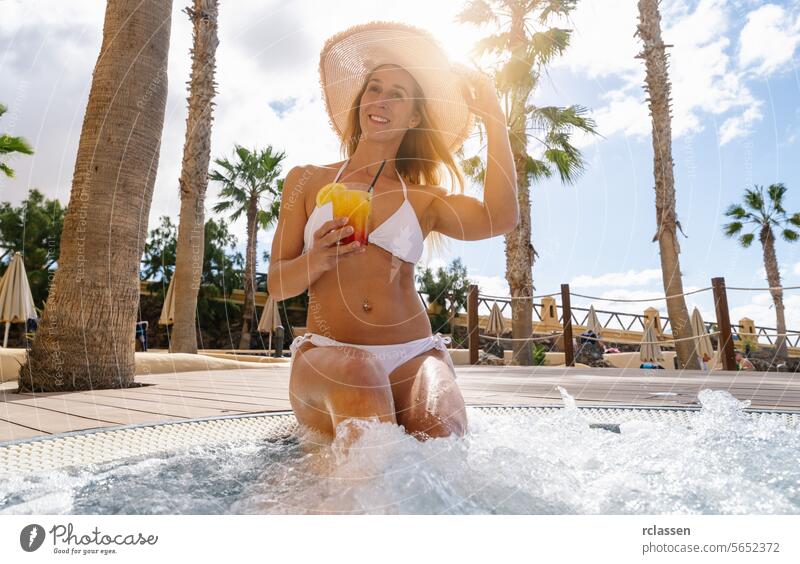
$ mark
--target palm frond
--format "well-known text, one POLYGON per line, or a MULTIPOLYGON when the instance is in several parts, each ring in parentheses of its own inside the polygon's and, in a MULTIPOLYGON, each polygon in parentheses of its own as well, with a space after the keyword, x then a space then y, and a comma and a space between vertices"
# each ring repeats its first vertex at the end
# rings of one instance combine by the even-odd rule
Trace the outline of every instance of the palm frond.
POLYGON ((736 221, 723 225, 723 229, 725 236, 732 237, 740 233, 743 227, 743 223, 739 221, 736 221))
POLYGON ((744 199, 746 205, 752 210, 763 216, 766 215, 764 207, 763 188, 757 186, 752 189, 746 189, 744 199))
POLYGON ((548 0, 544 2, 541 0, 529 0, 527 8, 527 12, 533 12, 538 6, 541 10, 538 18, 541 23, 545 23, 551 16, 565 16, 575 9, 577 4, 577 0, 548 0))
POLYGON ((268 214, 263 210, 258 210, 256 214, 256 225, 258 229, 268 229, 270 225, 270 218, 268 214))
POLYGON ((554 165, 559 174, 561 181, 570 185, 584 172, 585 164, 578 151, 568 144, 571 150, 566 150, 562 148, 547 148, 544 153, 545 160, 554 165))
POLYGON ((770 199, 775 210, 782 214, 785 211, 782 206, 783 201, 783 197, 787 189, 783 183, 777 183, 769 186, 767 190, 770 199))
POLYGON ((792 225, 798 227, 800 227, 800 212, 798 212, 787 218, 787 222, 792 225))
POLYGON ((457 14, 455 20, 459 23, 472 24, 477 26, 481 26, 487 23, 497 23, 497 17, 488 1, 484 0, 470 0, 466 5, 462 11, 457 14))
POLYGON ((798 240, 798 232, 788 228, 782 230, 783 239, 789 242, 794 242, 798 240))
POLYGON ((563 54, 569 43, 571 30, 559 28, 550 28, 549 30, 534 33, 531 38, 529 48, 529 59, 532 64, 537 64, 540 66, 546 66, 557 56, 563 54))
POLYGON ((477 183, 483 183, 485 179, 485 164, 480 156, 476 155, 472 157, 460 160, 460 164, 466 176, 477 183))
POLYGON ((746 248, 750 246, 752 243, 755 237, 753 233, 748 233, 750 234, 745 234, 740 237, 739 241, 742 246, 746 248))
POLYGON ((549 106, 536 107, 531 105, 525 109, 529 112, 532 127, 542 130, 554 130, 560 132, 565 132, 572 128, 581 130, 588 133, 597 134, 595 120, 588 115, 590 110, 582 105, 572 105, 567 107, 549 106))
POLYGON ((500 92, 507 92, 513 87, 523 91, 532 91, 536 82, 532 70, 532 66, 527 59, 527 54, 523 52, 519 54, 512 53, 510 58, 502 65, 495 75, 495 81, 500 92))
POLYGON ((14 137, 4 134, 0 136, 0 154, 18 153, 30 155, 33 154, 33 149, 22 137, 14 137))
POLYGON ((212 209, 214 213, 221 214, 227 212, 234 207, 234 202, 230 200, 222 200, 213 205, 212 209))
POLYGON ((550 166, 544 161, 531 157, 529 154, 526 159, 525 171, 528 176, 531 183, 546 178, 552 177, 553 172, 550 166))
MULTIPOLYGON (((218 158, 214 160, 215 164, 216 164, 224 169, 228 172, 231 179, 235 175, 236 171, 235 166, 227 159, 222 158, 218 158)), ((219 174, 221 173, 216 173, 219 174)))
POLYGON ((253 154, 245 147, 239 145, 235 145, 234 153, 237 155, 241 163, 249 164, 252 160, 253 154))
POLYGON ((228 213, 230 220, 235 221, 246 213, 252 200, 258 200, 257 221, 265 220, 269 224, 271 215, 259 216, 259 212, 265 211, 264 207, 260 204, 262 197, 267 194, 273 195, 267 208, 271 211, 275 199, 279 197, 282 190, 282 181, 278 179, 282 168, 281 163, 286 156, 285 152, 276 150, 270 145, 260 151, 256 149, 251 150, 236 143, 234 147, 234 157, 232 161, 225 159, 214 159, 219 168, 210 172, 209 179, 223 184, 218 195, 221 201, 211 208, 217 213, 228 213))
POLYGON ((213 170, 209 172, 208 177, 209 181, 218 182, 224 185, 234 182, 233 179, 221 173, 217 170, 213 170))
POLYGON ((281 198, 275 198, 267 211, 267 213, 273 217, 277 220, 279 216, 281 204, 281 198))
POLYGON ((479 39, 475 44, 472 50, 473 54, 477 57, 481 57, 487 54, 496 54, 501 53, 510 47, 510 34, 504 32, 498 34, 492 35, 479 39))
POLYGON ((737 204, 732 204, 726 211, 724 215, 739 220, 745 219, 748 215, 742 206, 737 204))
POLYGON ((225 184, 221 189, 219 195, 222 198, 229 200, 233 203, 245 206, 249 200, 249 192, 243 187, 236 184, 225 184))
POLYGON ((274 199, 266 208, 258 211, 256 221, 259 228, 268 229, 275 225, 279 217, 280 205, 280 199, 274 199))

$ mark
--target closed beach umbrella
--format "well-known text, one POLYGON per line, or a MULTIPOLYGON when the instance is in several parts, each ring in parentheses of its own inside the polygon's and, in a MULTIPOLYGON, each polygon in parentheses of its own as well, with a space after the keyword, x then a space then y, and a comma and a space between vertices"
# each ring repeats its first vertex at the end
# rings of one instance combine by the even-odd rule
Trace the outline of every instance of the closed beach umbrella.
POLYGON ((173 290, 173 286, 174 278, 170 280, 162 309, 161 315, 157 324, 164 325, 171 325, 174 323, 175 307, 175 296, 173 290))
POLYGON ((587 319, 587 329, 595 333, 599 337, 601 333, 602 326, 600 324, 595 311, 592 305, 590 305, 589 311, 587 319))
POLYGON ((272 349, 272 335, 278 328, 282 328, 282 325, 278 308, 278 302, 274 300, 272 296, 268 296, 262 315, 257 328, 258 332, 269 333, 269 338, 268 349, 272 349))
POLYGON ((273 333, 278 327, 282 327, 278 307, 278 303, 269 295, 265 305, 257 328, 258 332, 267 333, 273 333))
POLYGON ((642 343, 640 347, 640 361, 645 362, 657 363, 664 360, 658 341, 654 326, 652 322, 648 322, 645 329, 642 343))
POLYGON ((713 358, 714 352, 711 340, 706 330, 705 324, 697 307, 695 307, 691 317, 691 324, 694 336, 697 337, 696 341, 696 350, 701 359, 705 353, 709 358, 713 358))
POLYGON ((486 330, 488 334, 493 334, 499 337, 504 332, 504 324, 500 308, 496 301, 491 308, 486 330))
POLYGON ((0 322, 5 323, 5 331, 3 343, 3 347, 6 347, 11 323, 24 323, 30 318, 36 318, 36 312, 21 253, 15 252, 0 283, 0 322))

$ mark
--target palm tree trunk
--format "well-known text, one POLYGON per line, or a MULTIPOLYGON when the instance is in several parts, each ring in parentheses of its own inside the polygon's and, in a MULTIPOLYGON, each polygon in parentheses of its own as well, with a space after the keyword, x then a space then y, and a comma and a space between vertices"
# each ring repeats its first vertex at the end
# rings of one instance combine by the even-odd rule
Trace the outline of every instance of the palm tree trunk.
MULTIPOLYGON (((531 342, 515 339, 529 339, 532 335, 532 318, 533 314, 532 293, 532 273, 534 258, 534 250, 531 241, 531 207, 529 193, 530 183, 526 165, 528 157, 526 127, 527 123, 526 102, 530 94, 530 89, 524 85, 516 85, 511 92, 511 105, 509 113, 510 141, 518 182, 517 191, 520 219, 516 229, 505 235, 506 277, 512 299, 512 317, 513 357, 519 365, 528 366, 533 364, 531 342)), ((520 10, 515 10, 511 22, 512 34, 517 46, 525 44, 524 15, 520 10)))
POLYGON ((766 226, 761 229, 760 236, 760 240, 762 244, 764 263, 771 294, 776 314, 777 332, 779 335, 776 340, 776 357, 783 359, 788 358, 788 352, 786 342, 786 327, 782 288, 777 258, 774 245, 774 234, 769 226, 766 226))
POLYGON ((245 300, 243 314, 243 322, 239 349, 249 349, 251 340, 251 323, 254 317, 255 303, 255 278, 256 256, 256 244, 257 240, 256 233, 257 199, 251 198, 247 216, 247 243, 244 288, 245 300))
POLYGON ((676 202, 671 144, 670 88, 665 47, 661 36, 660 17, 657 0, 639 0, 638 4, 640 20, 637 31, 643 42, 643 51, 636 57, 645 59, 646 71, 646 90, 649 95, 649 106, 652 120, 656 203, 656 215, 658 230, 654 238, 659 244, 663 283, 667 301, 667 308, 680 367, 690 369, 700 369, 699 364, 691 337, 692 331, 683 291, 679 257, 680 248, 677 237, 676 202))
POLYGON ((170 352, 197 353, 196 316, 197 300, 204 260, 204 202, 208 181, 214 91, 215 55, 217 44, 217 0, 194 0, 194 9, 188 8, 184 10, 193 21, 194 43, 192 50, 192 70, 190 84, 189 110, 180 181, 181 207, 176 253, 175 282, 175 315, 170 352))
MULTIPOLYGON (((532 336, 533 303, 532 298, 532 271, 534 259, 534 253, 531 241, 531 208, 529 196, 529 183, 525 170, 526 152, 520 154, 514 151, 518 182, 518 203, 520 211, 520 220, 518 226, 512 231, 505 235, 506 277, 512 298, 512 335, 514 339, 526 339, 532 336)), ((527 366, 532 364, 531 342, 514 340, 513 345, 513 357, 520 365, 527 366)))
POLYGON ((139 298, 139 272, 158 161, 167 94, 167 68, 172 2, 159 0, 128 1, 109 0, 106 5, 102 45, 95 67, 76 160, 69 204, 64 220, 58 268, 51 287, 41 323, 26 363, 20 368, 19 391, 58 391, 129 387, 135 375, 135 328, 139 298))

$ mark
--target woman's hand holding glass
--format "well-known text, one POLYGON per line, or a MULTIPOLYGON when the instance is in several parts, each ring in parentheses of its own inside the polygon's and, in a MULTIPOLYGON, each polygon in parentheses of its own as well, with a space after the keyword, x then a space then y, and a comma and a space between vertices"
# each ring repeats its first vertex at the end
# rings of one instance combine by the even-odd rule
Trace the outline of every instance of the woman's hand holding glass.
POLYGON ((314 234, 309 256, 310 269, 325 272, 335 267, 339 260, 355 255, 359 255, 366 251, 366 247, 361 245, 357 240, 345 245, 340 245, 339 241, 347 237, 353 233, 353 227, 347 224, 348 217, 339 217, 325 222, 314 234))

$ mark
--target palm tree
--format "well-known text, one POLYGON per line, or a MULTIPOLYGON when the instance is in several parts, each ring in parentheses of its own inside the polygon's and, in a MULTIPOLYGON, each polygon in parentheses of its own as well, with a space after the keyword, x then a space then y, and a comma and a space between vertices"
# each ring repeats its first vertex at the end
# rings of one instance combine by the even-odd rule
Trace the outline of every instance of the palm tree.
MULTIPOLYGON (((472 0, 457 17, 458 21, 479 26, 491 23, 498 32, 479 41, 475 49, 475 55, 496 54, 499 62, 490 71, 505 107, 518 182, 519 224, 515 230, 505 235, 506 259, 506 277, 512 298, 512 332, 515 340, 532 337, 533 283, 532 270, 536 253, 531 241, 531 220, 530 187, 533 182, 558 174, 562 182, 570 184, 579 176, 585 165, 579 150, 570 143, 570 135, 576 131, 595 133, 595 125, 584 107, 575 105, 568 107, 536 107, 530 100, 547 65, 569 45, 570 30, 547 26, 551 19, 567 16, 575 7, 575 0, 472 0), (533 140, 540 154, 529 154, 529 144, 533 140)), ((484 181, 485 165, 477 155, 460 161, 466 174, 478 182, 484 181)), ((522 365, 531 365, 533 361, 531 344, 524 341, 513 341, 514 357, 522 365)))
POLYGON ((109 0, 106 5, 102 44, 95 67, 79 143, 69 204, 65 215, 57 270, 27 362, 20 368, 19 391, 58 391, 129 387, 135 376, 134 336, 139 300, 139 266, 144 246, 151 201, 158 163, 167 94, 167 72, 172 2, 159 0, 126 1, 109 0))
POLYGON ((245 298, 242 329, 239 349, 250 349, 251 329, 255 311, 255 282, 257 235, 257 228, 267 229, 276 222, 278 215, 282 183, 278 178, 282 168, 281 162, 286 156, 284 152, 274 152, 272 145, 259 152, 236 145, 234 153, 236 160, 218 159, 214 161, 222 170, 213 170, 209 178, 222 184, 219 196, 221 201, 213 207, 214 213, 227 213, 232 221, 236 220, 244 213, 247 221, 247 244, 245 262, 244 288, 245 298), (269 202, 265 202, 264 198, 269 198, 269 202))
POLYGON ((740 244, 746 248, 750 246, 757 233, 762 246, 764 264, 776 315, 777 330, 776 355, 781 358, 786 358, 788 354, 786 342, 786 325, 784 312, 783 295, 778 263, 774 245, 775 239, 774 229, 780 230, 783 239, 788 242, 796 242, 800 235, 794 228, 800 227, 800 212, 789 216, 783 207, 783 198, 787 189, 781 182, 767 187, 765 195, 763 186, 756 186, 752 189, 745 189, 743 204, 732 204, 724 214, 733 221, 723 226, 724 233, 729 237, 739 237, 740 244), (752 227, 752 233, 743 233, 746 225, 752 227))
POLYGON ((217 32, 218 0, 194 0, 194 8, 183 8, 193 23, 192 69, 189 90, 189 109, 180 182, 181 207, 175 270, 175 307, 173 331, 170 344, 172 352, 197 353, 196 321, 197 302, 203 265, 204 233, 205 217, 204 203, 208 180, 210 153, 213 100, 216 93, 214 80, 216 48, 218 44, 217 32))
POLYGON ((638 0, 639 21, 636 34, 643 40, 643 51, 636 57, 644 59, 646 68, 645 89, 649 95, 649 108, 652 120, 657 231, 653 239, 659 243, 663 285, 667 297, 666 303, 680 368, 695 369, 700 368, 692 338, 692 332, 688 311, 684 297, 679 258, 680 247, 677 237, 677 229, 680 225, 676 216, 676 200, 673 170, 670 104, 670 84, 667 69, 666 47, 661 37, 660 14, 658 8, 658 0, 638 0))
MULTIPOLYGON (((13 153, 17 153, 29 155, 33 154, 33 150, 29 144, 21 137, 13 137, 7 134, 2 134, 0 137, 0 156, 4 156, 13 153)), ((14 170, 10 168, 7 164, 0 162, 0 171, 10 178, 14 178, 14 170)), ((0 117, 7 111, 7 107, 0 103, 0 117)))

